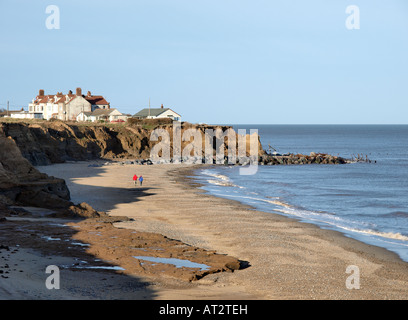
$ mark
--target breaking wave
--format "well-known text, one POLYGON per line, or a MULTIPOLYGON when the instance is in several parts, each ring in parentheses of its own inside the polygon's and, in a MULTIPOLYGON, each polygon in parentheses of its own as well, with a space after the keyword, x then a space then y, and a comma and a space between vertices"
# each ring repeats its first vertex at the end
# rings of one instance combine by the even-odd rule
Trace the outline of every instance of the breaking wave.
POLYGON ((237 185, 232 182, 230 178, 224 175, 213 173, 207 170, 203 170, 202 173, 213 178, 214 179, 207 179, 207 182, 213 185, 224 186, 233 187, 237 187, 243 189, 244 187, 237 185))
MULTIPOLYGON (((397 208, 389 210, 381 210, 383 213, 369 212, 360 209, 353 199, 349 200, 351 194, 346 192, 332 194, 328 201, 341 198, 347 196, 346 200, 354 205, 355 212, 351 214, 349 210, 345 215, 342 207, 322 207, 324 211, 320 210, 320 203, 305 204, 298 200, 298 187, 289 183, 283 185, 281 181, 265 174, 265 177, 249 180, 244 177, 236 176, 232 172, 232 178, 217 171, 203 169, 199 178, 207 181, 208 191, 214 195, 239 201, 261 211, 281 214, 295 218, 303 222, 312 223, 321 227, 339 231, 353 238, 366 242, 385 247, 398 253, 404 260, 408 261, 408 234, 402 226, 408 217, 408 212, 404 209, 397 208)), ((372 207, 379 201, 368 204, 372 207)), ((381 206, 390 206, 380 202, 381 206)), ((364 195, 364 200, 368 195, 364 195)), ((290 177, 286 180, 291 181, 290 177)))
POLYGON ((323 223, 346 231, 351 232, 388 239, 399 240, 404 241, 408 241, 408 236, 403 235, 400 233, 386 232, 376 231, 371 229, 357 228, 357 225, 363 226, 367 224, 363 222, 347 220, 332 214, 315 212, 314 211, 302 210, 296 209, 296 208, 285 203, 281 204, 280 201, 273 201, 272 203, 280 205, 286 209, 280 208, 282 209, 277 208, 276 211, 286 214, 295 216, 320 223, 323 223))
MULTIPOLYGON (((350 227, 349 231, 361 233, 363 234, 377 236, 383 238, 391 239, 395 240, 408 241, 408 236, 405 236, 400 233, 385 232, 381 232, 372 230, 367 230, 351 229, 350 227)), ((407 247, 408 245, 408 244, 406 245, 407 247)))

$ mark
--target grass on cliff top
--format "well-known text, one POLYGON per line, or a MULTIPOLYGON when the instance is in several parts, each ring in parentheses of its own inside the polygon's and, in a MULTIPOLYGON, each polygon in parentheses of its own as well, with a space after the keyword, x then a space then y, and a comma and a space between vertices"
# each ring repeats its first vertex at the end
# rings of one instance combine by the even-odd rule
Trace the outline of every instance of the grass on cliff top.
MULTIPOLYGON (((127 122, 119 122, 115 123, 109 122, 88 122, 66 121, 62 121, 68 125, 82 127, 90 127, 101 126, 118 129, 130 126, 139 126, 147 130, 152 130, 159 126, 158 124, 149 124, 144 123, 138 124, 130 124, 127 122)), ((24 119, 8 118, 0 117, 0 123, 14 123, 37 124, 49 124, 53 122, 61 121, 62 120, 55 120, 33 119, 24 119)))
MULTIPOLYGON (((39 119, 20 119, 0 117, 0 123, 16 123, 35 124, 47 126, 48 124, 52 124, 54 122, 62 122, 70 126, 83 127, 94 127, 98 126, 116 129, 119 129, 129 127, 139 127, 146 130, 152 130, 158 127, 165 127, 174 125, 172 121, 167 121, 165 122, 161 121, 157 121, 157 119, 151 119, 139 121, 113 122, 106 122, 102 121, 96 122, 90 122, 65 121, 54 119, 49 120, 39 119)), ((187 122, 183 121, 180 125, 184 128, 193 127, 218 127, 219 125, 198 124, 194 124, 187 122)))

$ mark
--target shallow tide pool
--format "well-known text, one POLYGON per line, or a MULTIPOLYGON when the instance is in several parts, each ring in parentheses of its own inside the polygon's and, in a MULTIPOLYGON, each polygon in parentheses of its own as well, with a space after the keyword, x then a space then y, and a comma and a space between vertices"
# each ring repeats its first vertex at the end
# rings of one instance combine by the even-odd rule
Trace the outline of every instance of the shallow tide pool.
POLYGON ((209 270, 210 266, 203 264, 195 263, 188 260, 179 259, 173 258, 162 258, 158 257, 142 256, 132 256, 137 259, 142 260, 158 263, 170 264, 174 265, 178 268, 184 267, 191 268, 198 268, 202 271, 209 270))

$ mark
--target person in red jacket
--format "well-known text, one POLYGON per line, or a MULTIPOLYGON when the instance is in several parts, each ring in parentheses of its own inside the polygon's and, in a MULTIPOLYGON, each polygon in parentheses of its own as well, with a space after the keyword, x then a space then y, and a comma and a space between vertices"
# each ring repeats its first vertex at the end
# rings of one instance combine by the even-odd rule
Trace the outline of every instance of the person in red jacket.
POLYGON ((134 185, 135 184, 136 186, 138 178, 136 174, 133 176, 134 185))

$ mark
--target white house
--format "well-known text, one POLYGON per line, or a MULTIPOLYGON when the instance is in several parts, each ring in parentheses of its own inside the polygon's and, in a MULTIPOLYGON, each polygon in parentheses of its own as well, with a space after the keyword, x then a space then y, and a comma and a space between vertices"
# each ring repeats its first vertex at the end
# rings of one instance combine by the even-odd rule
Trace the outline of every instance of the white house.
POLYGON ((92 95, 90 91, 88 91, 87 95, 83 95, 81 88, 77 88, 75 95, 71 90, 66 94, 62 94, 62 92, 57 92, 57 94, 45 95, 43 90, 39 90, 39 94, 37 96, 29 105, 29 113, 42 113, 44 119, 48 120, 52 118, 56 118, 62 120, 75 120, 80 112, 92 112, 97 109, 110 109, 110 105, 103 96, 98 96, 92 95))
POLYGON ((23 111, 14 112, 10 114, 11 119, 12 118, 21 119, 42 119, 42 113, 39 112, 35 113, 31 113, 27 111, 21 110, 23 111))
POLYGON ((76 117, 76 121, 83 122, 92 121, 91 118, 91 116, 92 112, 88 112, 84 111, 86 112, 80 112, 76 117))
POLYGON ((127 117, 127 116, 118 111, 115 107, 111 109, 97 109, 92 112, 81 112, 77 115, 76 120, 79 121, 89 121, 93 122, 100 121, 117 122, 122 121, 126 121, 127 117))
POLYGON ((181 115, 175 112, 172 109, 168 108, 164 108, 162 104, 160 108, 145 108, 141 110, 133 116, 134 118, 141 119, 148 119, 165 118, 169 118, 173 120, 178 121, 181 119, 181 115))
POLYGON ((28 113, 30 112, 24 110, 24 108, 19 109, 21 110, 5 110, 0 112, 0 117, 10 118, 19 119, 42 119, 42 113, 38 112, 39 113, 28 113))

